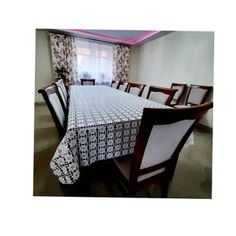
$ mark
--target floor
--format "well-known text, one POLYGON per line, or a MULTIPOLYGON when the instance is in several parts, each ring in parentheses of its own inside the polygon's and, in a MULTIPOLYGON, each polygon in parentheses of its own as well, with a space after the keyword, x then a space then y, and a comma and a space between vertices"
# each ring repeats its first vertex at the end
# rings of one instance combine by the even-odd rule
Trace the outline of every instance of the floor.
MULTIPOLYGON (((114 172, 114 167, 112 161, 100 161, 88 167, 81 168, 81 176, 76 184, 67 186, 61 185, 56 176, 54 176, 49 166, 50 161, 60 141, 52 119, 46 105, 42 103, 35 104, 35 128, 34 151, 34 177, 33 196, 75 196, 98 197, 123 197, 122 192, 116 180, 114 172)), ((198 198, 207 199, 211 198, 212 190, 212 135, 208 132, 199 129, 194 131, 194 139, 195 145, 183 149, 180 154, 174 177, 169 187, 168 198, 198 198)), ((160 187, 156 185, 138 193, 136 197, 149 197, 160 198, 160 187)))

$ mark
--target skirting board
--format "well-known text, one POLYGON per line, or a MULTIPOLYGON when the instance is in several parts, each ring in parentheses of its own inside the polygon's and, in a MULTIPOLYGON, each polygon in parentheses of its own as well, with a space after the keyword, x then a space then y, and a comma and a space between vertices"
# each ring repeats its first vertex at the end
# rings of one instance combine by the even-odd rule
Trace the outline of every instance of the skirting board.
POLYGON ((196 125, 196 129, 198 129, 204 131, 208 133, 212 133, 211 134, 213 133, 213 129, 212 128, 199 123, 196 125))
POLYGON ((45 101, 41 100, 35 100, 35 105, 41 105, 45 104, 45 101))

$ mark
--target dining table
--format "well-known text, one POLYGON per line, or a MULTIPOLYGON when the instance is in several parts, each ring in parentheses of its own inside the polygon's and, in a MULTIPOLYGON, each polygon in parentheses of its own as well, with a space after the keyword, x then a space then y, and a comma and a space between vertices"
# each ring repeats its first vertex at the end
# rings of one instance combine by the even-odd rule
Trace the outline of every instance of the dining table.
POLYGON ((107 86, 97 85, 91 86, 72 85, 70 88, 70 98, 68 112, 67 127, 66 132, 55 152, 50 163, 50 166, 53 172, 59 179, 62 184, 73 184, 80 178, 80 167, 84 166, 88 166, 95 162, 125 156, 133 153, 138 132, 143 112, 143 108, 170 108, 167 106, 156 102, 107 86))

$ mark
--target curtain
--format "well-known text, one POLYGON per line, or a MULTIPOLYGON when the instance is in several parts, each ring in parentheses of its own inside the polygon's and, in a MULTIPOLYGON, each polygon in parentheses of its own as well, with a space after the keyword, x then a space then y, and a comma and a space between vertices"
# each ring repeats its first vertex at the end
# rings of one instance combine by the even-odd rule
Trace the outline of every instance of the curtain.
POLYGON ((77 56, 78 78, 79 81, 81 78, 90 79, 95 79, 96 84, 110 85, 112 80, 112 59, 113 45, 109 44, 95 43, 97 42, 91 41, 87 41, 83 40, 76 38, 77 49, 78 47, 77 56))
POLYGON ((66 80, 66 81, 69 85, 74 84, 77 79, 77 53, 76 42, 75 38, 71 36, 52 33, 50 33, 51 50, 52 54, 52 61, 54 76, 58 77, 56 78, 61 78, 66 80))
POLYGON ((113 52, 113 73, 112 71, 113 76, 113 80, 118 81, 116 80, 121 80, 127 82, 128 80, 130 64, 130 50, 128 46, 122 45, 115 45, 113 52))

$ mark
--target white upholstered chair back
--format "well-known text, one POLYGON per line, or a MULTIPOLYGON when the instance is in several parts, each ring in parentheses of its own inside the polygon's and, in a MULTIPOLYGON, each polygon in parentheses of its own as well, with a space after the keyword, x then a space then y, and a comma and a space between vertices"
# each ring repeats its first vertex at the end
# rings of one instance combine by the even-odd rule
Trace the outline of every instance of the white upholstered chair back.
POLYGON ((48 98, 57 116, 59 121, 62 128, 66 128, 64 127, 65 121, 65 115, 60 101, 57 94, 55 93, 51 94, 50 95, 49 93, 48 98))
POLYGON ((118 82, 114 82, 114 84, 113 82, 111 87, 113 88, 117 88, 118 86, 118 82))
POLYGON ((93 85, 93 82, 91 81, 85 81, 84 80, 83 85, 93 85))
POLYGON ((37 91, 40 93, 41 93, 48 107, 55 124, 59 134, 60 138, 63 138, 64 135, 66 130, 66 120, 67 122, 66 112, 61 96, 59 91, 61 90, 57 87, 56 83, 55 83, 48 86, 42 88, 37 91))
POLYGON ((127 87, 127 84, 124 84, 119 86, 119 90, 125 91, 127 87))
POLYGON ((90 85, 95 85, 95 81, 96 83, 95 79, 80 79, 81 86, 82 85, 87 85, 85 86, 89 85, 92 86, 90 85))
POLYGON ((161 92, 156 92, 152 91, 150 94, 149 99, 153 101, 157 102, 161 104, 165 104, 167 100, 169 97, 170 96, 161 92))
POLYGON ((138 96, 140 92, 141 89, 136 87, 131 87, 129 91, 129 93, 134 94, 132 95, 137 95, 138 96))
MULTIPOLYGON (((183 120, 171 124, 159 125, 154 125, 150 134, 145 150, 141 164, 140 169, 147 168, 158 164, 168 160, 171 158, 175 150, 179 144, 181 140, 187 132, 194 122, 196 120, 183 120)), ((161 168, 163 169, 156 170, 150 173, 142 175, 138 177, 138 182, 157 174, 163 172, 166 168, 161 168)))
POLYGON ((197 87, 195 88, 191 88, 191 89, 188 99, 188 103, 199 104, 201 103, 202 99, 205 95, 207 92, 207 90, 202 88, 197 88, 197 87))
POLYGON ((65 93, 63 89, 63 87, 60 83, 56 83, 58 90, 59 93, 63 102, 65 108, 67 108, 67 95, 66 97, 65 93))
POLYGON ((60 83, 63 93, 66 99, 68 96, 68 94, 65 86, 64 83, 60 83))
POLYGON ((177 89, 177 90, 173 98, 173 99, 177 100, 183 91, 184 88, 182 86, 178 86, 176 85, 171 87, 173 88, 171 89, 177 89))

